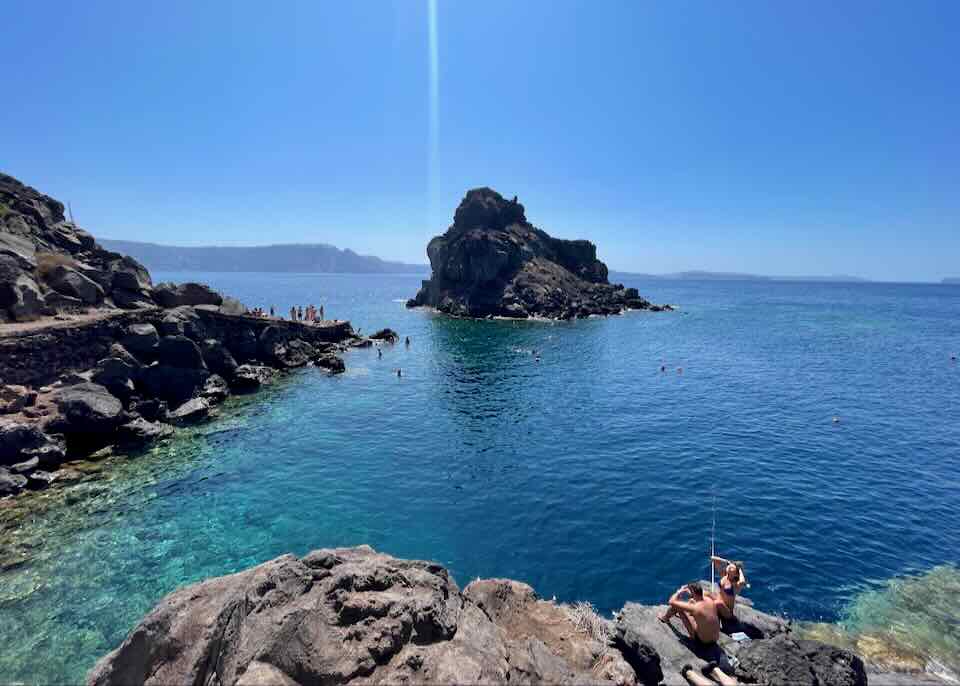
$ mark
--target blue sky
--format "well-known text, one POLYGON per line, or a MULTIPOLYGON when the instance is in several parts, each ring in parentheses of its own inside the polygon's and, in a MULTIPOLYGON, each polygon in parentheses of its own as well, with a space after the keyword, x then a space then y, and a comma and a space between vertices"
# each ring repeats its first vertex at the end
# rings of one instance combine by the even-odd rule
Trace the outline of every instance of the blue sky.
POLYGON ((525 203, 529 220, 556 235, 592 239, 611 268, 650 272, 702 269, 795 275, 847 273, 889 280, 932 280, 960 273, 960 89, 958 85, 960 2, 927 2, 681 2, 535 0, 437 1, 435 73, 431 71, 428 0, 365 2, 131 2, 36 2, 6 7, 0 61, 5 66, 0 125, 0 169, 72 204, 77 221, 100 236, 186 245, 325 242, 394 259, 424 263, 428 238, 445 229, 466 188, 486 184, 525 203))

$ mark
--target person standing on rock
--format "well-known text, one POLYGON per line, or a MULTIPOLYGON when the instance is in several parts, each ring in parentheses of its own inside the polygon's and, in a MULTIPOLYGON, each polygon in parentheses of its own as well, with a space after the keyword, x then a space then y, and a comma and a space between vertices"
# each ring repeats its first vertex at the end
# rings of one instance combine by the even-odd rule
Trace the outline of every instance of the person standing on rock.
POLYGON ((703 590, 698 581, 691 581, 685 586, 678 588, 669 601, 669 608, 665 614, 657 616, 660 621, 667 624, 673 616, 679 615, 690 639, 702 647, 711 649, 717 646, 721 627, 716 604, 712 598, 705 598, 703 590), (689 600, 681 600, 684 595, 688 596, 689 600))

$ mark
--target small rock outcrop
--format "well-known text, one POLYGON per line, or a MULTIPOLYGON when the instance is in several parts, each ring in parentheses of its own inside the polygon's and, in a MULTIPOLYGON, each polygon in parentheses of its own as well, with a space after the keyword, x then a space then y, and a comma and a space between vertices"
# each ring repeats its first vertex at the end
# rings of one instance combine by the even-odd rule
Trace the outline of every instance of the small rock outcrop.
POLYGON ((670 309, 649 304, 635 289, 609 283, 607 266, 596 257, 596 245, 586 240, 564 240, 553 238, 527 221, 524 207, 515 199, 509 201, 488 187, 468 191, 455 213, 454 222, 445 233, 432 239, 426 248, 433 274, 407 306, 429 306, 449 315, 477 318, 489 317, 570 319, 597 314, 617 314, 628 309, 670 309))
MULTIPOLYGON (((362 547, 316 550, 299 559, 288 554, 247 570, 180 589, 164 598, 114 651, 103 657, 88 674, 88 686, 188 683, 230 686, 332 684, 615 684, 619 686, 687 684, 679 672, 686 663, 699 670, 707 665, 690 642, 656 619, 658 608, 628 604, 613 623, 598 616, 587 603, 571 606, 541 599, 529 585, 507 579, 475 580, 462 591, 441 564, 402 560, 362 547)), ((722 650, 737 659, 725 667, 744 683, 773 685, 867 686, 863 662, 853 654, 815 641, 793 640, 788 623, 745 607, 736 626, 725 627, 722 650), (757 637, 741 644, 728 634, 743 630, 757 637)))

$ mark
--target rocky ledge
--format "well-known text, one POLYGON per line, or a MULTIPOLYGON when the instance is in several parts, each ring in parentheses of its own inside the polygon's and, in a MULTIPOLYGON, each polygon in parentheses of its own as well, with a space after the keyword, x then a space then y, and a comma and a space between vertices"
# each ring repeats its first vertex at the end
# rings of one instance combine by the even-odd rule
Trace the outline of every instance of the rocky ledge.
MULTIPOLYGON (((655 617, 659 608, 629 604, 612 621, 599 618, 587 604, 565 605, 540 599, 529 585, 505 579, 476 580, 461 590, 441 564, 402 560, 363 547, 316 550, 299 559, 288 554, 245 571, 186 587, 167 596, 145 617, 118 648, 101 659, 87 677, 90 686, 185 683, 235 685, 524 683, 529 684, 687 684, 679 672, 685 663, 701 670, 714 655, 705 655, 680 635, 680 629, 662 624, 655 617)), ((739 620, 726 627, 722 642, 725 667, 743 683, 801 686, 863 686, 868 680, 861 658, 820 642, 794 639, 789 622, 742 606, 738 608, 739 620), (746 632, 752 640, 737 643, 729 635, 735 632, 746 632)))
POLYGON ((183 306, 168 310, 144 310, 101 319, 68 323, 0 338, 0 378, 18 382, 0 387, 0 497, 43 488, 59 480, 70 481, 72 476, 62 463, 86 457, 108 446, 137 448, 172 435, 174 426, 198 422, 216 414, 216 407, 232 394, 253 392, 287 370, 312 364, 334 374, 345 370, 338 353, 358 340, 347 322, 313 325, 220 313, 219 309, 183 306))
POLYGON ((508 201, 489 187, 469 190, 455 212, 454 222, 444 234, 433 238, 427 247, 432 273, 415 297, 406 303, 409 307, 428 306, 450 315, 477 318, 491 317, 571 319, 597 314, 617 314, 629 309, 660 311, 671 307, 653 305, 639 295, 636 289, 609 283, 607 266, 596 258, 596 245, 586 240, 564 240, 553 238, 527 221, 524 208, 516 199, 508 201))

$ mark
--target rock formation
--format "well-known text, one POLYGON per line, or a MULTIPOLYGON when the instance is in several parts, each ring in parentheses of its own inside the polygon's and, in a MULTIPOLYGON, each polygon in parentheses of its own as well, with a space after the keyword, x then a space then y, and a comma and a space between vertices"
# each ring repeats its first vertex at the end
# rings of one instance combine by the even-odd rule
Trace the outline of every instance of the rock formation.
POLYGON ((0 497, 48 486, 66 474, 58 467, 70 457, 80 457, 108 445, 137 446, 170 436, 173 426, 199 421, 215 413, 214 407, 234 392, 250 392, 269 382, 281 371, 312 364, 334 373, 345 371, 338 352, 357 339, 347 321, 317 325, 247 316, 244 306, 200 283, 153 285, 149 272, 133 258, 102 249, 92 235, 66 220, 62 203, 0 173, 0 497), (46 318, 28 326, 19 323, 46 318))
POLYGON ((93 236, 66 219, 63 204, 5 174, 0 174, 0 321, 27 321, 64 311, 82 310, 90 307, 131 309, 155 306, 150 275, 142 265, 132 258, 104 249, 97 244, 93 236))
MULTIPOLYGON (((145 617, 118 648, 101 659, 88 675, 89 686, 186 683, 248 686, 272 684, 443 684, 508 683, 531 684, 686 684, 678 672, 683 664, 704 665, 687 643, 654 617, 658 609, 628 604, 614 624, 599 617, 586 605, 568 606, 540 599, 529 585, 506 579, 476 580, 461 590, 443 567, 431 562, 400 560, 365 547, 316 550, 299 559, 288 554, 245 571, 186 587, 167 596, 145 617)), ((863 661, 851 653, 815 642, 793 640, 787 622, 741 607, 744 617, 735 630, 748 629, 756 639, 740 645, 724 635, 724 650, 739 660, 739 666, 727 668, 745 683, 823 686, 866 686, 863 661)))
POLYGON ((553 238, 527 221, 524 208, 515 198, 509 202, 489 187, 469 190, 455 212, 454 222, 445 234, 433 238, 426 247, 433 274, 407 306, 429 306, 451 315, 476 318, 495 316, 517 318, 538 317, 568 319, 596 314, 616 314, 628 309, 662 310, 670 308, 652 305, 640 296, 636 289, 609 284, 607 266, 596 258, 596 246, 586 240, 564 240, 553 238))

